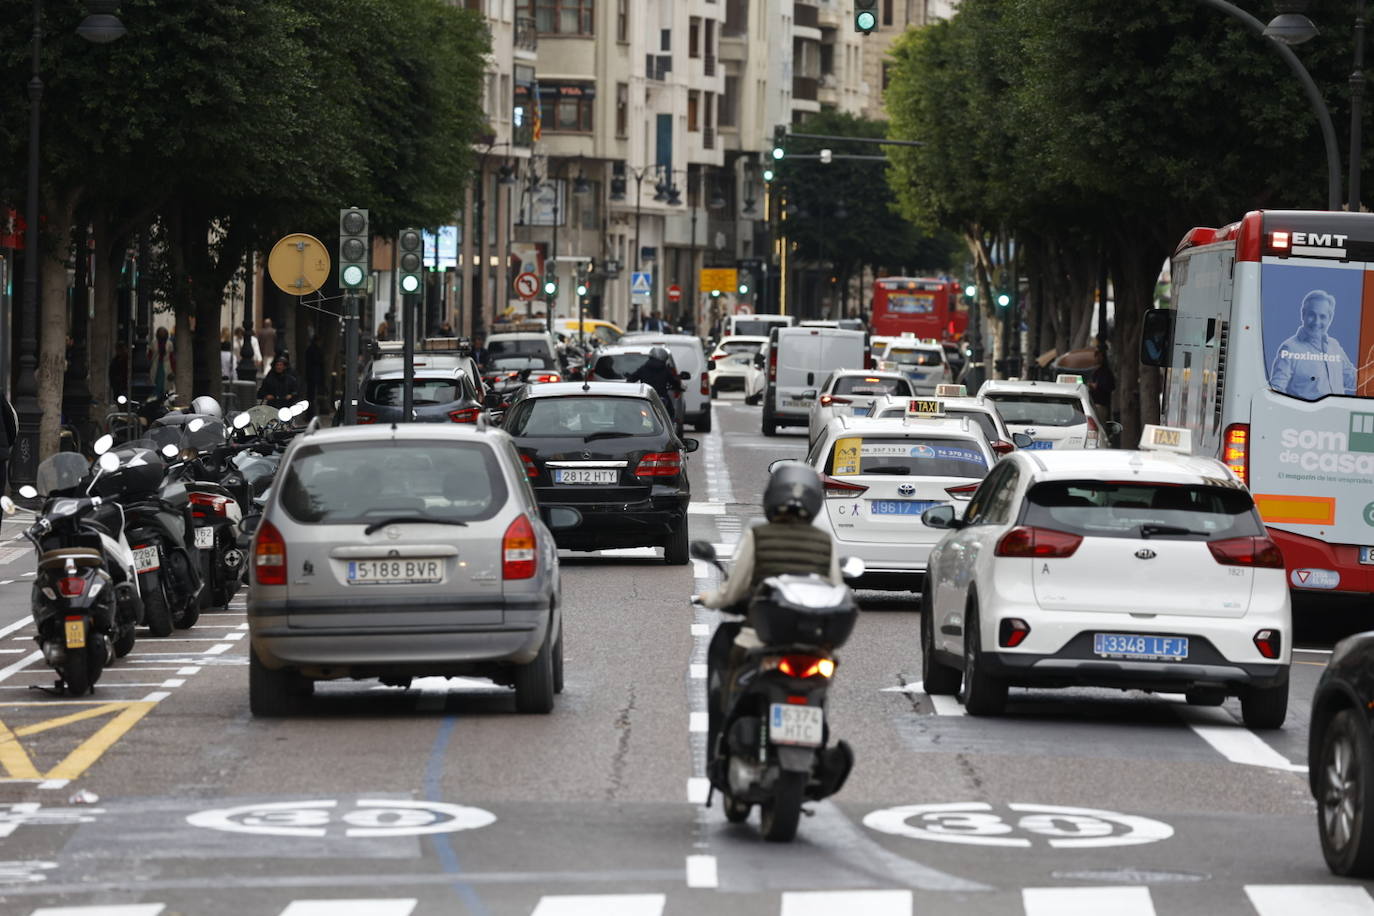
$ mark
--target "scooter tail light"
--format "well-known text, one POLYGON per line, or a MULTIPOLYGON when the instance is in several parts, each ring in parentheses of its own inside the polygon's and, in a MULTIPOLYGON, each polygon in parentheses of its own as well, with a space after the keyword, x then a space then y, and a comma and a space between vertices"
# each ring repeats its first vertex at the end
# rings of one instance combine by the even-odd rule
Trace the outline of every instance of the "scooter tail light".
POLYGON ((997 543, 994 556, 1005 557, 1020 557, 1036 559, 1069 558, 1075 553, 1084 538, 1075 534, 1044 528, 1028 526, 1018 526, 1005 533, 997 543))
POLYGON ((502 579, 507 580, 519 580, 533 578, 537 569, 537 544, 534 529, 528 518, 522 514, 512 521, 504 533, 502 551, 502 579))
POLYGON ((213 514, 221 516, 227 515, 230 498, 219 494, 199 492, 191 492, 187 497, 192 506, 201 507, 210 511, 208 512, 195 512, 196 515, 213 514))
POLYGON ((285 541, 278 529, 269 521, 263 521, 258 530, 254 542, 254 571, 258 585, 279 586, 286 586, 287 570, 287 558, 285 541))
POLYGON ((58 581, 58 591, 62 597, 69 598, 79 597, 85 593, 85 580, 80 577, 69 577, 60 578, 58 581))
POLYGON ((820 676, 827 679, 833 676, 835 665, 834 660, 829 658, 803 655, 784 655, 779 658, 776 669, 786 676, 803 679, 820 676))

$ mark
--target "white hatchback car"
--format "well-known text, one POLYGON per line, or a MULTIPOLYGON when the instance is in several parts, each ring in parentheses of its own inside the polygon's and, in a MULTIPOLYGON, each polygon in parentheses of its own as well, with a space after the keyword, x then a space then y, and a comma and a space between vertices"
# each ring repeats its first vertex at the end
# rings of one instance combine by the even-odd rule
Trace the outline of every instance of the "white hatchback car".
POLYGON ((1016 451, 1001 461, 982 483, 962 518, 945 506, 928 509, 921 519, 927 527, 949 529, 929 556, 928 588, 922 594, 921 638, 924 688, 931 695, 961 693, 971 715, 998 715, 1004 710, 1009 686, 1061 687, 1077 685, 1185 693, 1191 703, 1216 705, 1238 695, 1245 725, 1257 729, 1281 727, 1287 711, 1292 630, 1290 600, 1282 554, 1267 533, 1247 489, 1219 460, 1192 456, 1189 430, 1146 425, 1141 450, 1016 451))
POLYGON ((838 417, 825 426, 805 461, 822 475, 825 493, 825 506, 813 523, 831 533, 842 553, 863 559, 867 570, 858 587, 919 591, 929 551, 944 533, 921 522, 921 513, 934 506, 949 506, 956 518, 997 458, 978 427, 971 422, 913 420, 900 424, 866 418, 838 417))
POLYGON ((953 375, 944 348, 938 340, 901 337, 893 340, 888 345, 881 360, 878 364, 880 368, 902 373, 912 382, 917 394, 932 394, 936 386, 954 382, 953 375))
POLYGON ((1096 416, 1087 387, 1078 375, 1058 375, 1055 382, 1017 379, 984 381, 978 394, 994 403, 1011 431, 1023 433, 1035 440, 1026 448, 1036 450, 1095 448, 1106 445, 1102 440, 1102 427, 1096 416))
MULTIPOLYGON (((726 390, 738 390, 747 392, 750 375, 762 379, 762 370, 755 366, 754 358, 768 341, 766 336, 728 336, 721 339, 708 357, 709 386, 713 397, 726 390)), ((755 386, 761 392, 761 382, 755 386)))
POLYGON ((808 441, 813 442, 830 420, 837 416, 868 416, 874 403, 885 398, 900 399, 904 405, 914 392, 908 380, 901 373, 861 370, 838 370, 830 374, 815 392, 807 392, 802 396, 813 398, 808 425, 808 441))

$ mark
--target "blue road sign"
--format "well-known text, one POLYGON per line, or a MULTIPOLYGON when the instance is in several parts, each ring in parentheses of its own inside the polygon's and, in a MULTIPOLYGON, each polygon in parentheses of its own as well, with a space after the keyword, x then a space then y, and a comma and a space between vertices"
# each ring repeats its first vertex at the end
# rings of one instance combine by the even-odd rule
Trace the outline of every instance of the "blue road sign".
POLYGON ((652 287, 651 272, 632 272, 630 291, 632 295, 650 295, 652 287))

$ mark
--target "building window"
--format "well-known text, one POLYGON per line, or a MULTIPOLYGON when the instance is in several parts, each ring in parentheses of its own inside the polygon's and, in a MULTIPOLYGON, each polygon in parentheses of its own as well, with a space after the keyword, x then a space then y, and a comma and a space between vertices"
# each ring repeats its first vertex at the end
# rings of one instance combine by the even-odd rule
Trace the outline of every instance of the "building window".
POLYGON ((883 61, 881 64, 881 88, 884 92, 888 88, 890 80, 890 61, 883 61))
POLYGON ((893 0, 883 0, 883 26, 892 26, 894 23, 894 5, 893 0))
POLYGON ((623 138, 628 137, 628 83, 618 83, 616 93, 616 137, 623 138))
POLYGON ((737 127, 737 110, 739 103, 739 77, 727 74, 724 79, 724 91, 719 104, 718 119, 719 125, 723 127, 737 127))
POLYGON ((660 52, 671 52, 671 29, 663 29, 660 33, 660 52))
POLYGON ((516 65, 514 69, 514 93, 512 103, 512 143, 517 146, 526 147, 530 146, 534 139, 533 129, 537 116, 534 103, 535 69, 526 65, 516 65))
POLYGON ((687 116, 687 131, 696 133, 699 129, 698 109, 700 92, 693 90, 688 93, 687 116))
POLYGON ((629 0, 617 0, 617 40, 623 42, 629 42, 629 0))
POLYGON ((688 49, 690 58, 698 58, 701 56, 699 43, 700 39, 700 20, 694 16, 689 23, 689 45, 688 49))
POLYGON ((576 209, 573 223, 577 228, 595 230, 601 228, 601 222, 600 204, 602 196, 600 181, 588 181, 590 193, 573 195, 574 205, 576 209))
POLYGON ((722 33, 727 36, 742 36, 747 34, 749 11, 749 0, 727 0, 726 15, 722 33))
POLYGON ((542 131, 587 133, 592 131, 595 92, 593 84, 540 84, 542 131))
POLYGON ((570 35, 594 35, 594 0, 527 0, 527 9, 534 19, 537 31, 543 33, 570 35))

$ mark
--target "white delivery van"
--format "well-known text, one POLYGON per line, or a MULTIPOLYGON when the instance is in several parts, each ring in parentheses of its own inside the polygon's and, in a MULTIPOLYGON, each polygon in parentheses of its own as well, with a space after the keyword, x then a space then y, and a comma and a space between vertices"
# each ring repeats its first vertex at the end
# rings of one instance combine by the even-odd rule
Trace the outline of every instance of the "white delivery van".
POLYGON ((764 435, 774 435, 778 426, 792 425, 805 426, 809 423, 811 400, 805 395, 814 393, 820 383, 835 370, 869 368, 868 337, 866 332, 828 328, 797 328, 777 328, 771 332, 769 344, 761 354, 765 360, 766 386, 764 391, 761 428, 764 435))

